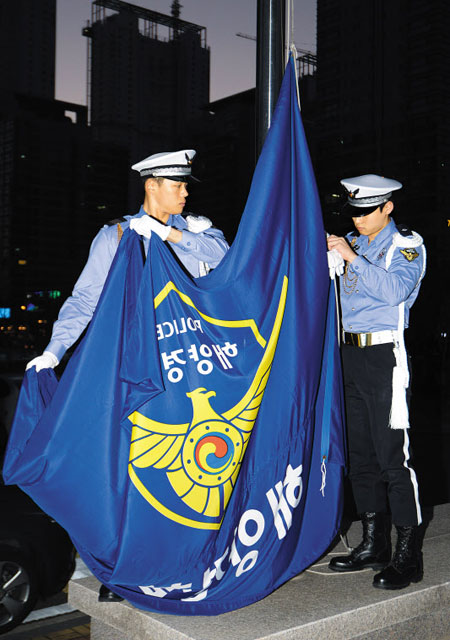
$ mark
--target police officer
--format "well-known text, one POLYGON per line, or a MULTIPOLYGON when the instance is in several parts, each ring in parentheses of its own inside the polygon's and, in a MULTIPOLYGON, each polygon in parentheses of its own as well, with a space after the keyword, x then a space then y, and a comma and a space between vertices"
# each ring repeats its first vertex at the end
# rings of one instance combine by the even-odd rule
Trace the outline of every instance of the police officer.
POLYGON ((329 567, 335 571, 353 571, 367 568, 382 569, 374 576, 373 586, 386 589, 399 589, 421 580, 423 574, 422 559, 417 538, 417 531, 421 516, 416 475, 410 464, 410 455, 408 410, 409 372, 404 340, 404 329, 408 327, 410 309, 416 299, 425 270, 426 256, 422 238, 408 229, 397 227, 391 217, 394 206, 390 195, 403 186, 398 181, 371 174, 341 180, 349 195, 343 212, 352 217, 356 230, 344 237, 328 236, 328 249, 345 262, 343 274, 335 261, 329 261, 331 271, 340 275, 340 295, 343 331, 342 352, 349 454, 349 475, 357 509, 362 521, 363 541, 349 555, 332 558, 329 567), (388 512, 397 530, 397 544, 392 558, 388 512))
POLYGON ((104 226, 95 237, 91 246, 88 260, 75 286, 71 296, 64 303, 54 324, 51 339, 43 354, 28 363, 27 369, 35 365, 37 371, 43 368, 56 367, 64 354, 76 341, 89 322, 94 312, 119 243, 123 231, 129 227, 144 238, 144 249, 147 254, 151 233, 155 233, 168 243, 179 260, 193 277, 205 276, 209 270, 217 266, 229 248, 222 232, 213 227, 210 220, 202 216, 182 215, 188 194, 187 181, 195 180, 190 170, 196 151, 189 149, 175 152, 155 154, 132 166, 142 177, 145 191, 143 204, 136 215, 127 215, 119 222, 115 221, 104 226))
MULTIPOLYGON (((75 286, 71 296, 64 303, 54 324, 50 343, 42 354, 28 363, 26 369, 35 366, 37 371, 46 368, 55 368, 68 348, 73 345, 92 318, 123 232, 128 227, 143 237, 144 250, 147 254, 151 234, 156 233, 163 241, 167 241, 179 260, 193 277, 205 276, 210 269, 217 266, 229 248, 222 232, 213 227, 210 220, 202 216, 182 215, 188 194, 187 187, 188 180, 195 180, 191 172, 191 165, 196 152, 191 149, 152 155, 131 167, 140 173, 144 184, 144 201, 139 212, 104 226, 93 240, 87 262, 75 286)), ((123 599, 102 584, 99 593, 99 602, 115 602, 123 599)))

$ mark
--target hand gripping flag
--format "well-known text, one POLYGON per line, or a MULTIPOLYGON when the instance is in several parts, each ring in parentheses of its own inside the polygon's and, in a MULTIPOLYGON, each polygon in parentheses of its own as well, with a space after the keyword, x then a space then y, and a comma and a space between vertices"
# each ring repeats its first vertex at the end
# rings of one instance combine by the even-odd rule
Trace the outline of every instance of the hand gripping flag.
POLYGON ((341 514, 344 455, 341 386, 334 297, 330 292, 325 239, 316 187, 298 107, 293 63, 291 59, 234 244, 217 269, 202 279, 189 279, 162 241, 153 235, 145 263, 138 236, 131 230, 124 232, 100 300, 84 340, 77 349, 58 383, 52 370, 26 372, 4 467, 6 482, 19 484, 39 505, 67 529, 83 559, 100 581, 142 609, 178 614, 218 614, 255 602, 310 565, 324 552, 336 534, 341 514))

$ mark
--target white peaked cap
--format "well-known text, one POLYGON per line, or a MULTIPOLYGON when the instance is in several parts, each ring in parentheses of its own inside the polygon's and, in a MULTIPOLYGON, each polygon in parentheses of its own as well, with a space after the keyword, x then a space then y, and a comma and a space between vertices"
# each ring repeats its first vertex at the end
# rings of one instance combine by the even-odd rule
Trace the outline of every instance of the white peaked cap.
POLYGON ((133 165, 131 168, 139 172, 142 177, 161 177, 169 179, 182 181, 185 179, 192 178, 191 171, 191 165, 197 151, 189 149, 171 152, 165 152, 154 154, 133 165))
POLYGON ((348 193, 348 204, 357 207, 375 207, 388 201, 394 191, 402 188, 402 183, 396 180, 372 174, 367 174, 355 177, 343 179, 339 182, 344 186, 348 193))

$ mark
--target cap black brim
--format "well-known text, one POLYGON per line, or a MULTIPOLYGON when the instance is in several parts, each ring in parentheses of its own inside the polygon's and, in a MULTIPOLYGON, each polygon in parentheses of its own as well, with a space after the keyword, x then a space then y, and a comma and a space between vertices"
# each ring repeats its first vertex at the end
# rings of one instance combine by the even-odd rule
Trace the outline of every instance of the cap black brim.
MULTIPOLYGON (((180 182, 201 182, 201 181, 192 175, 186 175, 184 176, 158 176, 158 177, 162 177, 169 180, 180 182)), ((153 177, 157 176, 148 176, 149 178, 153 177)))
POLYGON ((364 207, 357 207, 348 202, 345 202, 341 210, 341 214, 352 218, 363 217, 372 213, 378 209, 381 205, 380 204, 372 206, 364 207))

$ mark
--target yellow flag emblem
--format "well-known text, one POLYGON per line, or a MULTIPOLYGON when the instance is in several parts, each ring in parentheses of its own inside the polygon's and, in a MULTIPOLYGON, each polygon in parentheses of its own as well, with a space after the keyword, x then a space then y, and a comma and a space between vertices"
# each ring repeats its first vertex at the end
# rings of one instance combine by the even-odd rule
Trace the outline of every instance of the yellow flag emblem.
POLYGON ((136 487, 147 501, 163 515, 187 526, 205 529, 218 529, 238 476, 246 448, 262 402, 277 344, 285 308, 288 282, 285 276, 271 335, 250 387, 235 406, 219 415, 210 403, 216 395, 215 391, 200 387, 186 393, 192 403, 192 417, 183 424, 167 424, 150 419, 135 410, 128 419, 133 423, 129 463, 129 476, 136 487), (136 470, 149 467, 164 472, 174 492, 192 511, 192 517, 182 516, 161 503, 143 483, 136 470), (220 520, 215 522, 208 522, 199 518, 195 514, 220 520))

